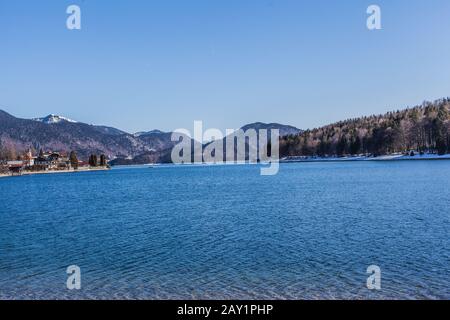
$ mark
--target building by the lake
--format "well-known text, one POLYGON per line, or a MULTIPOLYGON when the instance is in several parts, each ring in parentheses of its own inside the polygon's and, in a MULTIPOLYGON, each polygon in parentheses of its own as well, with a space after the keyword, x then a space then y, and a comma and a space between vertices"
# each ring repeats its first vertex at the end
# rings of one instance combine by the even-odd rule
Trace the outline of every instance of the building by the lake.
MULTIPOLYGON (((29 171, 33 172, 42 171, 47 171, 70 170, 74 169, 67 153, 50 151, 45 152, 41 151, 39 154, 34 156, 30 149, 26 153, 18 158, 20 160, 8 161, 4 161, 0 162, 0 173, 20 174, 24 171, 29 171)), ((78 168, 89 167, 89 164, 83 161, 78 161, 78 168)))

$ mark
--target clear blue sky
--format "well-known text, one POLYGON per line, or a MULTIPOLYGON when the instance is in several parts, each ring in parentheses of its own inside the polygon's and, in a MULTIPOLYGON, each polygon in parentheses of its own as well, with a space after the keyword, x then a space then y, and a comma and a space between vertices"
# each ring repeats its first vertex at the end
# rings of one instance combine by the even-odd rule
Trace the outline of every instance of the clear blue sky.
POLYGON ((203 120, 206 127, 237 128, 244 124, 256 121, 286 123, 302 128, 311 128, 346 118, 383 112, 450 95, 450 0, 389 0, 385 1, 345 0, 338 1, 322 0, 162 0, 156 1, 58 0, 0 0, 0 107, 16 116, 27 118, 56 113, 84 122, 110 125, 132 132, 157 128, 164 130, 193 127, 193 120, 203 120), (366 9, 371 3, 381 6, 383 31, 369 31, 366 27, 366 9), (82 31, 66 30, 66 7, 71 4, 80 5, 82 12, 82 31))

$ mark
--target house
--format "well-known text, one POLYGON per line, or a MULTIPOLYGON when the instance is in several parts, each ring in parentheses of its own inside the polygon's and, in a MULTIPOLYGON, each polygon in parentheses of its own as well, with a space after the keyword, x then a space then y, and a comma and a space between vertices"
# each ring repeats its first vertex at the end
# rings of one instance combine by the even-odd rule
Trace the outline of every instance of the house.
MULTIPOLYGON (((22 170, 34 171, 62 170, 69 170, 72 168, 70 159, 66 153, 50 152, 40 152, 39 156, 33 157, 31 150, 19 157, 20 161, 5 161, 3 165, 9 173, 10 172, 21 173, 22 170)), ((83 166, 84 164, 80 165, 83 166)))
POLYGON ((78 167, 89 167, 89 163, 85 161, 79 160, 78 163, 78 167))
POLYGON ((14 175, 21 175, 25 166, 24 162, 22 161, 8 161, 7 163, 7 167, 8 167, 11 174, 14 175))
POLYGON ((45 168, 45 170, 62 168, 62 167, 66 168, 70 163, 68 159, 64 159, 61 155, 61 154, 54 152, 49 152, 45 153, 41 153, 34 161, 34 165, 39 166, 45 168))
POLYGON ((34 165, 35 158, 33 157, 31 149, 30 148, 26 154, 25 154, 23 158, 24 164, 25 166, 30 167, 34 165))
POLYGON ((25 161, 7 161, 7 163, 6 163, 8 167, 23 167, 25 165, 24 162, 25 161))
POLYGON ((36 157, 34 161, 34 165, 37 166, 45 167, 46 169, 50 168, 52 164, 52 160, 45 156, 46 155, 43 155, 36 157))

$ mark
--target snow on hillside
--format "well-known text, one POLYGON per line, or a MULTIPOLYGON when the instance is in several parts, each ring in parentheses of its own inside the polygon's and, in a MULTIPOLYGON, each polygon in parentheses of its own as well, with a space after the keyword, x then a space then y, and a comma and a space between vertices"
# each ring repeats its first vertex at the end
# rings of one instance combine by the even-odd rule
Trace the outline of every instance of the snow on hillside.
POLYGON ((63 122, 77 123, 77 121, 72 120, 68 118, 61 116, 52 114, 42 118, 36 118, 32 119, 32 120, 48 124, 55 124, 63 122))

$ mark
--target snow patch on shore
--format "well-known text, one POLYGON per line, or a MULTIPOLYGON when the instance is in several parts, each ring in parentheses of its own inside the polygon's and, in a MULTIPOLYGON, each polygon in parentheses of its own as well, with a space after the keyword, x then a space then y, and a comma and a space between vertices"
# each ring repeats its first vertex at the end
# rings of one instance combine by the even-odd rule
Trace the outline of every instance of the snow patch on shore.
POLYGON ((443 155, 431 154, 424 154, 422 155, 418 154, 412 155, 395 154, 391 155, 385 155, 376 157, 370 156, 361 156, 339 157, 300 157, 288 157, 281 159, 281 162, 317 162, 352 161, 390 161, 413 160, 450 160, 450 154, 443 155))

